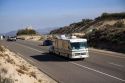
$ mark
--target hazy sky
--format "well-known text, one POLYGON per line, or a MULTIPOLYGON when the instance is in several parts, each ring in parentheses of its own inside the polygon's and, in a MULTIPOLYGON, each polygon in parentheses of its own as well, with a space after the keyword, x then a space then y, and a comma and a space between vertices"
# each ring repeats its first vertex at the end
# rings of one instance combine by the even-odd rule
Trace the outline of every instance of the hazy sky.
POLYGON ((71 23, 81 21, 81 19, 86 18, 94 18, 100 15, 104 12, 125 12, 125 0, 0 0, 0 33, 4 33, 10 31, 20 29, 23 27, 30 25, 37 29, 52 27, 58 27, 68 25, 71 23))

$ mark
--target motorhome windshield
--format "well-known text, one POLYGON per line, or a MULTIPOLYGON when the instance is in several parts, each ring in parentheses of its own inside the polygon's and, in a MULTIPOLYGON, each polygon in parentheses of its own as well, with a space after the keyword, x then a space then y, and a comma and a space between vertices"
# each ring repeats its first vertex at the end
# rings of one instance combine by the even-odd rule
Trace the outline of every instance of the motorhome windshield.
POLYGON ((87 42, 73 42, 72 41, 71 46, 73 50, 78 49, 82 49, 87 48, 87 42))

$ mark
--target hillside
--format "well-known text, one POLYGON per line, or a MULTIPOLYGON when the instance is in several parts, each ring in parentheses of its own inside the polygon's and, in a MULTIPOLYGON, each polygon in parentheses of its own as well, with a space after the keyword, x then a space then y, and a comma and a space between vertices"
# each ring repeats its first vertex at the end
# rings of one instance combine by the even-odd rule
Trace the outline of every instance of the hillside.
POLYGON ((88 19, 84 20, 83 20, 80 22, 71 24, 71 25, 61 28, 51 31, 50 34, 70 34, 75 35, 79 37, 86 38, 88 39, 88 43, 90 47, 92 47, 104 49, 114 51, 120 52, 124 52, 125 54, 125 49, 122 48, 125 48, 125 13, 114 13, 110 14, 108 13, 104 13, 99 17, 98 17, 93 20, 89 20, 88 22, 88 19), (80 34, 75 34, 78 33, 80 34), (84 35, 79 35, 82 34, 84 35))
POLYGON ((16 31, 11 31, 4 34, 2 35, 9 36, 16 36, 17 31, 15 30, 16 31))
POLYGON ((60 27, 62 28, 56 29, 51 31, 50 34, 68 34, 72 33, 79 32, 83 31, 84 27, 93 22, 93 20, 89 19, 83 19, 81 22, 73 23, 68 26, 60 27))
POLYGON ((66 34, 77 33, 77 32, 81 33, 85 33, 94 30, 92 29, 97 29, 101 28, 114 26, 114 24, 116 24, 118 22, 123 22, 121 23, 125 24, 125 13, 110 13, 112 14, 108 13, 103 13, 102 15, 94 19, 95 20, 89 19, 84 19, 80 22, 70 24, 69 26, 65 26, 58 29, 53 30, 49 33, 52 34, 66 34))
POLYGON ((105 28, 97 30, 92 31, 91 33, 87 33, 84 37, 85 37, 89 40, 88 41, 89 46, 97 48, 105 49, 109 50, 114 51, 125 53, 125 48, 124 50, 125 46, 125 28, 119 28, 115 27, 117 28, 113 27, 114 28, 110 27, 112 28, 105 28))

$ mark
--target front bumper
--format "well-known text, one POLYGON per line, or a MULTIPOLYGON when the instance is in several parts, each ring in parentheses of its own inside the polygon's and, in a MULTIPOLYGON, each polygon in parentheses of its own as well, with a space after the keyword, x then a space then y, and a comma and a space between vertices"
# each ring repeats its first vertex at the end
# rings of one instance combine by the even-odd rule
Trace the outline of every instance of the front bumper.
POLYGON ((72 53, 72 56, 71 54, 70 58, 74 59, 77 58, 75 59, 80 58, 88 58, 89 56, 88 52, 84 52, 80 53, 72 53))

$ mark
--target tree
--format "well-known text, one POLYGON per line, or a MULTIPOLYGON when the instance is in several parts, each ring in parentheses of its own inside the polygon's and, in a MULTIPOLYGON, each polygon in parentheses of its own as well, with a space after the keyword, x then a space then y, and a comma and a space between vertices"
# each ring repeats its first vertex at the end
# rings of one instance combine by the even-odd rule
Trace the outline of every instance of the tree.
POLYGON ((36 31, 32 29, 26 29, 28 28, 24 29, 18 30, 17 35, 33 35, 38 33, 36 31))

